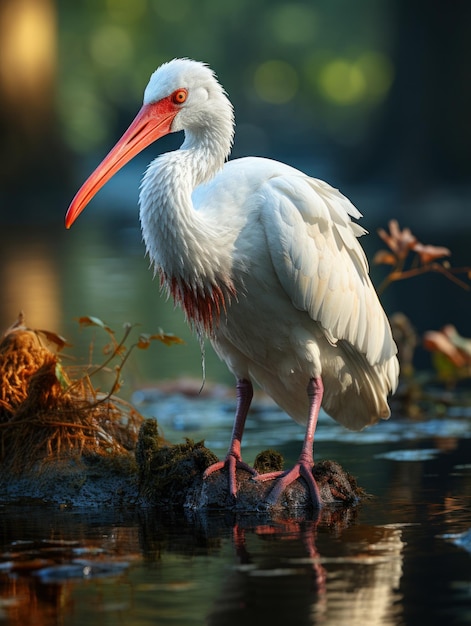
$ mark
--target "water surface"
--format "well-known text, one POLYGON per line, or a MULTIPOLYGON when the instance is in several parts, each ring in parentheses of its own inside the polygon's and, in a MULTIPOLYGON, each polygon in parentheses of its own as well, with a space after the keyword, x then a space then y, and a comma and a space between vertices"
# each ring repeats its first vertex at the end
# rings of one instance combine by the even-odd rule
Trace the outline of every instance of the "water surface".
MULTIPOLYGON (((361 433, 351 433, 325 416, 320 418, 315 447, 316 458, 337 460, 373 496, 352 510, 324 510, 317 519, 255 519, 216 515, 204 519, 152 510, 84 510, 45 507, 40 503, 13 506, 0 502, 0 624, 82 625, 219 624, 297 624, 367 625, 466 624, 471 621, 471 468, 471 415, 463 408, 417 421, 404 419, 394 410, 391 419, 361 433)), ((0 321, 4 329, 23 308, 29 326, 62 332, 74 345, 67 353, 79 362, 88 362, 90 341, 97 342, 93 358, 101 359, 97 332, 79 330, 74 318, 83 315, 98 315, 119 332, 123 322, 137 323, 145 332, 156 332, 159 327, 184 337, 185 346, 157 346, 133 356, 125 371, 123 391, 145 415, 157 417, 166 437, 177 443, 186 436, 203 440, 220 457, 226 452, 231 430, 235 399, 225 386, 233 379, 208 349, 206 355, 207 384, 201 396, 162 392, 161 380, 189 377, 198 388, 202 378, 200 347, 184 326, 182 315, 163 299, 151 277, 136 224, 120 217, 120 228, 111 228, 108 223, 92 223, 67 233, 60 227, 48 231, 14 227, 0 249, 1 286, 0 321)), ((244 458, 250 463, 259 450, 274 446, 284 454, 287 463, 295 462, 303 436, 303 430, 265 399, 258 396, 244 435, 244 458)))
MULTIPOLYGON (((257 519, 214 514, 208 517, 164 513, 157 510, 83 510, 7 505, 1 506, 0 597, 0 619, 6 624, 179 624, 305 624, 360 625, 436 623, 467 624, 471 618, 471 510, 470 417, 453 417, 448 435, 443 422, 414 423, 399 419, 380 425, 372 437, 353 442, 350 435, 342 438, 335 423, 323 416, 319 429, 318 458, 333 458, 354 474, 372 497, 353 509, 327 509, 309 519, 257 519)), ((250 415, 247 442, 247 458, 263 446, 271 408, 250 415)), ((287 418, 280 414, 275 422, 280 452, 292 463, 301 444, 287 418)), ((225 410, 217 417, 211 400, 206 412, 213 417, 209 437, 218 453, 227 444, 231 422, 225 410)), ((193 422, 187 431, 181 421, 173 431, 169 397, 160 402, 160 414, 170 436, 177 438, 196 433, 193 422)), ((172 398, 172 404, 196 404, 204 412, 206 399, 172 398)))

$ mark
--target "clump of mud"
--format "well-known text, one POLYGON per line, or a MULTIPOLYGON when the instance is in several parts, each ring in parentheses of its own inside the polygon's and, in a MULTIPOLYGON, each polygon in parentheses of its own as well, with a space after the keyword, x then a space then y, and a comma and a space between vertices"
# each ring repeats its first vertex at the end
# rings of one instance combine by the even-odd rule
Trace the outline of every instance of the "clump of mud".
MULTIPOLYGON (((263 512, 267 509, 264 505, 276 479, 259 482, 252 480, 250 474, 241 468, 237 470, 238 491, 236 500, 228 493, 228 477, 224 468, 203 480, 203 472, 219 459, 205 446, 203 441, 197 442, 187 439, 185 443, 174 445, 169 444, 162 438, 156 421, 148 418, 141 427, 136 452, 136 459, 138 464, 140 493, 147 502, 157 505, 169 505, 182 507, 190 511, 203 512, 227 510, 243 513, 263 512)), ((322 461, 314 466, 313 473, 318 485, 323 503, 347 506, 354 506, 366 496, 353 477, 334 461, 322 461)), ((297 480, 285 490, 277 506, 270 505, 270 509, 295 513, 311 511, 312 504, 307 484, 302 480, 297 480)), ((259 453, 255 460, 254 467, 261 474, 282 471, 284 462, 279 452, 270 449, 259 453)))

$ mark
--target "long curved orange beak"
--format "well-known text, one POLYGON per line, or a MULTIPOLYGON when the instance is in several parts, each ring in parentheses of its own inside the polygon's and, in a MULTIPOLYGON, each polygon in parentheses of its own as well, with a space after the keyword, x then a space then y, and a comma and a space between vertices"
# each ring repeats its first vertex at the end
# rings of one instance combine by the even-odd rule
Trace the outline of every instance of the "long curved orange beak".
POLYGON ((161 137, 171 132, 171 126, 177 110, 167 98, 159 102, 143 105, 135 118, 125 133, 85 182, 79 190, 70 205, 65 218, 65 227, 69 228, 95 195, 114 174, 147 146, 161 137))

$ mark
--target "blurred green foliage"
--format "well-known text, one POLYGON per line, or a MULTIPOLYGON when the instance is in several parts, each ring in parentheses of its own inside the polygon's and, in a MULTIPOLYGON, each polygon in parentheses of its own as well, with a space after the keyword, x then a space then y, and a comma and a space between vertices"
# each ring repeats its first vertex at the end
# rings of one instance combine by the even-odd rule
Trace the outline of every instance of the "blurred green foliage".
POLYGON ((334 140, 349 144, 362 140, 371 114, 386 98, 394 79, 394 67, 391 59, 390 4, 387 0, 302 0, 295 2, 276 0, 85 0, 81 2, 58 2, 59 46, 58 107, 65 141, 77 153, 87 153, 113 141, 121 115, 127 122, 139 105, 150 74, 161 63, 175 57, 184 56, 207 62, 217 73, 235 106, 238 122, 245 120, 256 127, 263 115, 263 125, 278 124, 284 118, 288 124, 302 126, 304 133, 314 130, 334 140), (265 111, 270 108, 268 121, 265 111))

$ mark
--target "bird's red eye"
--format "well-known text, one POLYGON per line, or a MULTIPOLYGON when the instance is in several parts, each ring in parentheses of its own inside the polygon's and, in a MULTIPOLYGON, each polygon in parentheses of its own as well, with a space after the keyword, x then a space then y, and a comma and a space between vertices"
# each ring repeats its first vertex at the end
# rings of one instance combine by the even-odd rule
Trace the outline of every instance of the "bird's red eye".
POLYGON ((188 94, 186 89, 179 89, 172 94, 172 99, 175 104, 182 104, 186 101, 187 97, 188 94))

